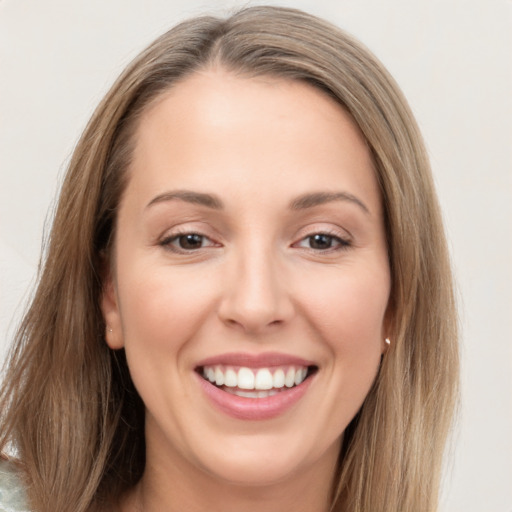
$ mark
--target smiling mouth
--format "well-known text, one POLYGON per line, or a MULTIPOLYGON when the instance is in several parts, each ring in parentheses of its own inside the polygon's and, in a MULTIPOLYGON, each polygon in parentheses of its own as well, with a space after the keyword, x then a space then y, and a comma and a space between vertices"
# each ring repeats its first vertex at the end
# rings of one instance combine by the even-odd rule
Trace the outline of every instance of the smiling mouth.
POLYGON ((309 366, 291 365, 272 367, 253 368, 222 365, 210 365, 197 368, 197 372, 202 378, 223 391, 236 396, 247 398, 266 398, 294 388, 316 373, 319 368, 313 365, 309 366))

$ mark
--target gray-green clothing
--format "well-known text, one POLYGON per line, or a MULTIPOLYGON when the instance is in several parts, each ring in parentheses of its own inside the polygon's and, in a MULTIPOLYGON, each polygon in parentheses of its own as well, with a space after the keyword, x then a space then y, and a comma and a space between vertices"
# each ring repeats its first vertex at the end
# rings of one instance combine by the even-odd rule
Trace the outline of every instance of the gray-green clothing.
POLYGON ((11 462, 0 458, 0 512, 30 512, 27 506, 25 489, 17 474, 15 465, 11 462))

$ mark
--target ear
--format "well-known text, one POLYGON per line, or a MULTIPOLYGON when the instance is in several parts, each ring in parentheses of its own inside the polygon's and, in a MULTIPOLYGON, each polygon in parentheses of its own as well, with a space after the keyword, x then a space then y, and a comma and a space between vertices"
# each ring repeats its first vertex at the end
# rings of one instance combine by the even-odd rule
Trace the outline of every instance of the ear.
POLYGON ((394 324, 395 318, 394 309, 390 301, 389 302, 385 314, 382 329, 381 354, 385 354, 389 349, 393 342, 394 338, 394 324))
POLYGON ((122 326, 115 283, 111 273, 110 265, 106 264, 103 273, 103 284, 100 305, 106 326, 105 339, 107 344, 111 349, 116 350, 124 347, 124 342, 122 332, 122 326))

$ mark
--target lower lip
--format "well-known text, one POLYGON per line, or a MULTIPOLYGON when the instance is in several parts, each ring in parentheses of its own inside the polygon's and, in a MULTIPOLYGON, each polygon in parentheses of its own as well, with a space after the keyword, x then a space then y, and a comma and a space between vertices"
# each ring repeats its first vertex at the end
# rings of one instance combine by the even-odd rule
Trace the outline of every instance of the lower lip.
POLYGON ((284 413, 300 400, 306 392, 314 376, 309 377, 299 385, 283 390, 272 396, 261 398, 252 398, 242 397, 226 392, 207 381, 199 375, 196 374, 202 388, 212 403, 219 409, 226 414, 237 419, 246 420, 265 420, 274 418, 284 413))

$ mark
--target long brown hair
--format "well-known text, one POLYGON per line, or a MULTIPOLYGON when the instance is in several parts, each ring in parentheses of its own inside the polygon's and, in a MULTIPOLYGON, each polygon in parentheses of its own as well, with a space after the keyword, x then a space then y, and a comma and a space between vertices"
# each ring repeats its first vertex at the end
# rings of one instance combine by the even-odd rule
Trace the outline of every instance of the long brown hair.
POLYGON ((268 75, 306 82, 330 95, 348 111, 362 131, 372 153, 383 200, 392 283, 389 307, 393 342, 382 363, 378 376, 363 406, 345 432, 333 494, 333 509, 348 512, 380 512, 399 511, 432 512, 436 509, 443 450, 451 421, 458 383, 457 328, 451 273, 441 218, 425 149, 414 119, 398 87, 376 58, 349 36, 328 23, 297 10, 272 7, 255 7, 242 10, 227 19, 201 17, 182 23, 159 38, 130 64, 97 108, 77 145, 64 181, 35 296, 17 334, 0 395, 1 424, 0 447, 12 442, 24 467, 32 506, 39 512, 93 510, 115 500, 140 479, 145 465, 144 407, 130 379, 123 351, 110 351, 104 341, 105 326, 99 307, 103 274, 115 228, 117 210, 126 181, 138 119, 150 103, 179 80, 203 67, 215 65, 247 76, 268 75))

